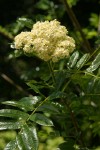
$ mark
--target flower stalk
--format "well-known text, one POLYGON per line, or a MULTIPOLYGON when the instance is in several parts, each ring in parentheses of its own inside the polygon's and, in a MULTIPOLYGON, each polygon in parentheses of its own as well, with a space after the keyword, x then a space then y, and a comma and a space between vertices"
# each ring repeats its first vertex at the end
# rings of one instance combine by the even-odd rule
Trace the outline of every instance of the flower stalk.
POLYGON ((50 61, 49 60, 48 65, 49 69, 51 74, 54 85, 56 85, 56 81, 53 68, 52 66, 52 62, 50 61))

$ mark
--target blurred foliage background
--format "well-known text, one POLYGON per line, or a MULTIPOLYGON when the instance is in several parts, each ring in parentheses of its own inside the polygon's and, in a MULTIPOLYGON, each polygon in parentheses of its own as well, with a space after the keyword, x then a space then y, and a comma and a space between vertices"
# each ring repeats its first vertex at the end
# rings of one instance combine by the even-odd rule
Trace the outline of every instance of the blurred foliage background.
MULTIPOLYGON (((44 64, 37 58, 27 58, 26 56, 22 56, 19 58, 15 58, 13 55, 13 51, 10 47, 11 42, 12 43, 14 36, 21 32, 23 29, 24 31, 29 30, 27 26, 21 23, 19 18, 24 18, 32 19, 35 24, 36 21, 40 21, 56 19, 61 22, 61 24, 66 26, 69 30, 69 34, 75 38, 77 46, 77 50, 79 50, 82 54, 86 52, 88 48, 84 47, 84 42, 79 31, 75 26, 73 21, 71 19, 67 9, 65 5, 64 0, 16 0, 18 1, 12 0, 0 0, 0 101, 2 101, 21 98, 22 96, 26 96, 31 94, 34 95, 34 92, 29 89, 27 90, 27 86, 25 83, 26 80, 34 79, 33 78, 38 80, 38 76, 41 76, 41 78, 46 78, 43 73, 47 71, 46 70, 44 64)), ((90 49, 88 49, 90 53, 98 46, 99 42, 98 42, 100 34, 100 18, 99 14, 100 8, 100 0, 67 0, 69 5, 77 19, 78 23, 80 24, 81 30, 83 34, 90 44, 90 49)), ((59 137, 52 141, 52 136, 48 138, 48 133, 52 131, 52 128, 44 128, 44 133, 40 132, 40 136, 41 140, 40 150, 54 150, 57 145, 64 140, 60 137, 59 137), (42 146, 45 145, 45 148, 42 146), (46 144, 45 142, 46 139, 46 144)), ((3 150, 4 145, 10 140, 15 137, 15 132, 11 132, 5 131, 7 132, 0 132, 0 150, 3 150)), ((89 131, 86 138, 88 140, 92 140, 88 143, 91 145, 94 145, 98 147, 100 143, 100 136, 92 137, 91 132, 89 131)), ((86 126, 82 128, 87 128, 86 126)), ((96 149, 99 150, 100 148, 96 149)), ((100 122, 99 125, 100 127, 100 122)))

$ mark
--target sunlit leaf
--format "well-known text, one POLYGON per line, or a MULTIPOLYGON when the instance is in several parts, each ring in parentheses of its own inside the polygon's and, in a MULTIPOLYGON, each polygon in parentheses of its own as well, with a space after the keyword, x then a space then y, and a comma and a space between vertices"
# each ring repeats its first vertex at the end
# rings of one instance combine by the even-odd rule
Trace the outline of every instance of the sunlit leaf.
POLYGON ((37 128, 33 127, 32 128, 26 125, 25 124, 22 128, 21 133, 17 136, 16 141, 17 145, 19 149, 20 150, 38 150, 38 139, 36 129, 37 128))
POLYGON ((18 101, 6 101, 1 103, 4 104, 17 107, 21 109, 26 111, 30 111, 34 109, 34 105, 42 99, 38 96, 33 96, 29 97, 24 97, 18 101))
POLYGON ((14 140, 12 141, 10 141, 6 146, 4 149, 5 150, 16 150, 17 144, 16 146, 16 141, 14 140))
POLYGON ((88 69, 87 67, 87 72, 92 72, 96 70, 98 67, 99 69, 100 63, 100 52, 96 57, 92 63, 88 69))
POLYGON ((18 110, 8 109, 1 109, 0 112, 0 116, 13 118, 22 119, 27 119, 29 115, 26 113, 18 110))
POLYGON ((32 105, 28 105, 23 103, 19 101, 6 101, 2 103, 4 104, 17 107, 23 110, 28 111, 33 110, 33 106, 32 105))
POLYGON ((34 127, 30 127, 30 131, 32 135, 31 134, 33 142, 33 146, 34 150, 38 150, 39 142, 37 134, 37 131, 35 127, 33 126, 34 127))
POLYGON ((47 126, 53 126, 53 122, 48 118, 42 114, 38 113, 34 113, 36 114, 31 115, 30 120, 34 121, 35 122, 40 125, 47 126))
POLYGON ((22 124, 22 122, 14 121, 1 121, 0 124, 0 130, 13 129, 17 129, 21 128, 22 124))
POLYGON ((24 142, 20 133, 19 136, 18 134, 16 138, 16 142, 18 149, 19 150, 28 150, 27 147, 27 143, 24 142))
POLYGON ((76 64, 79 57, 79 52, 77 51, 73 53, 70 58, 67 64, 68 68, 73 68, 76 64))
POLYGON ((88 59, 90 55, 90 54, 87 53, 86 55, 85 53, 77 63, 76 66, 78 69, 83 67, 86 62, 88 59))
POLYGON ((30 129, 27 125, 23 125, 25 126, 22 128, 22 136, 24 140, 24 142, 25 140, 27 144, 29 148, 30 149, 37 150, 38 148, 38 139, 36 129, 35 127, 31 128, 30 129))
POLYGON ((21 100, 19 101, 25 105, 29 105, 29 106, 37 104, 41 99, 41 97, 39 96, 32 96, 30 97, 22 97, 24 98, 20 99, 21 100))
POLYGON ((18 20, 17 21, 21 23, 25 26, 31 29, 33 25, 33 21, 31 19, 25 18, 18 18, 18 20))
POLYGON ((99 17, 98 14, 94 13, 91 13, 91 15, 89 19, 90 23, 93 27, 98 28, 99 17))

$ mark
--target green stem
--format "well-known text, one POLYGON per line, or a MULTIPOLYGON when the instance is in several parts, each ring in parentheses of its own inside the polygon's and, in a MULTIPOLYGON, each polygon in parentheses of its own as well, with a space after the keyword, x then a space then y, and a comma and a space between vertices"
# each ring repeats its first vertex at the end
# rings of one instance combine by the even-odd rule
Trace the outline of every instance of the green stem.
MULTIPOLYGON (((34 109, 25 122, 24 125, 28 123, 25 123, 29 121, 31 116, 35 113, 37 109, 45 103, 48 99, 48 97, 43 100, 45 101, 43 101, 34 109)), ((20 129, 19 134, 22 132, 22 127, 21 130, 20 129)))
POLYGON ((48 63, 49 68, 52 78, 54 85, 56 84, 56 81, 53 68, 52 66, 52 62, 50 60, 48 63))
POLYGON ((48 99, 48 97, 44 99, 45 100, 41 102, 33 111, 27 119, 26 121, 29 121, 30 117, 35 113, 37 109, 45 103, 48 99))
POLYGON ((67 82, 66 83, 63 88, 62 91, 63 93, 65 90, 68 86, 71 81, 71 79, 67 82))

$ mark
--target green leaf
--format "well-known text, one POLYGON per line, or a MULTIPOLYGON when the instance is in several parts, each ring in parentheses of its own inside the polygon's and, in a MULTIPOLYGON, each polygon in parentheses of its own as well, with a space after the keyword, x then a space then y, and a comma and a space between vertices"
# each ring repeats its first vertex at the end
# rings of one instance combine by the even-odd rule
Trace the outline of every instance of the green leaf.
POLYGON ((20 102, 24 104, 25 106, 28 105, 32 107, 32 105, 34 105, 38 103, 41 99, 41 97, 39 96, 32 96, 30 97, 25 97, 21 99, 20 98, 20 102))
POLYGON ((40 92, 40 89, 44 88, 44 86, 39 84, 37 81, 33 80, 28 82, 27 85, 37 93, 44 97, 44 95, 40 92), (39 85, 38 85, 39 84, 39 85))
POLYGON ((8 109, 1 109, 0 112, 0 116, 7 117, 21 119, 19 120, 24 119, 25 119, 25 120, 30 116, 26 113, 18 110, 8 109))
POLYGON ((96 57, 92 63, 88 69, 87 67, 87 72, 92 72, 96 70, 98 67, 99 69, 100 63, 100 52, 96 57))
POLYGON ((31 29, 33 25, 33 21, 31 19, 25 18, 20 18, 16 21, 22 23, 23 25, 31 29))
POLYGON ((77 63, 76 66, 78 69, 83 67, 86 62, 90 56, 90 54, 88 52, 86 55, 85 53, 77 63))
POLYGON ((17 136, 16 141, 16 142, 18 146, 19 150, 38 150, 38 139, 36 129, 37 128, 33 127, 32 128, 26 125, 24 125, 22 129, 20 134, 17 136))
POLYGON ((16 150, 17 144, 16 146, 16 142, 17 141, 13 140, 9 142, 4 149, 5 150, 16 150))
POLYGON ((21 99, 19 100, 21 101, 6 101, 1 103, 4 104, 17 107, 25 111, 32 111, 34 109, 34 105, 42 99, 38 96, 32 96, 30 97, 25 97, 21 99))
POLYGON ((17 107, 21 109, 27 111, 29 111, 33 110, 34 107, 31 105, 24 104, 23 102, 17 101, 6 101, 1 104, 4 104, 17 107))
POLYGON ((68 68, 73 68, 76 64, 77 61, 79 57, 79 52, 77 51, 73 53, 70 58, 67 64, 68 68))
POLYGON ((22 124, 21 122, 15 121, 3 121, 1 122, 0 123, 0 130, 13 129, 17 129, 21 128, 22 124))
POLYGON ((13 56, 16 57, 18 57, 22 55, 23 53, 23 51, 17 50, 18 49, 14 50, 13 56))
MULTIPOLYGON (((56 87, 57 91, 60 90, 60 89, 63 85, 65 81, 67 72, 66 72, 63 70, 64 71, 60 70, 62 71, 57 71, 55 75, 56 83, 56 87)), ((70 76, 70 75, 69 74, 69 76, 70 76)))
POLYGON ((43 0, 39 1, 36 5, 36 7, 39 9, 45 10, 48 10, 50 6, 50 2, 46 0, 43 0))
POLYGON ((31 128, 30 128, 26 125, 25 125, 22 130, 22 134, 25 141, 26 139, 26 143, 29 145, 30 149, 37 150, 38 148, 38 139, 36 129, 35 127, 31 128))
POLYGON ((53 92, 49 97, 48 95, 48 100, 51 100, 59 98, 63 98, 67 95, 63 92, 59 91, 55 92, 53 92))
POLYGON ((27 143, 24 142, 20 133, 19 136, 18 134, 16 138, 16 142, 18 149, 19 150, 27 150, 27 143))
POLYGON ((10 53, 8 57, 9 57, 9 59, 21 56, 22 54, 23 56, 23 52, 24 51, 15 49, 15 47, 14 43, 11 43, 10 47, 13 49, 14 49, 14 51, 10 53))
POLYGON ((53 126, 53 122, 45 116, 44 115, 39 113, 34 113, 36 114, 31 115, 30 120, 31 120, 35 122, 40 125, 47 126, 53 126))
MULTIPOLYGON (((89 80, 87 85, 86 92, 88 93, 92 93, 93 95, 95 88, 96 90, 96 82, 98 82, 95 78, 91 78, 93 79, 89 80)), ((99 90, 99 87, 98 88, 99 90)))
POLYGON ((30 128, 30 129, 32 136, 33 142, 33 146, 34 150, 38 150, 39 142, 36 129, 34 126, 30 128))
POLYGON ((56 108, 53 104, 49 103, 46 103, 44 104, 37 109, 37 111, 40 111, 52 113, 59 113, 58 108, 57 110, 57 106, 56 108))

